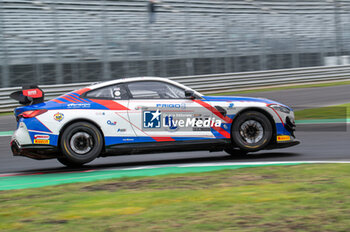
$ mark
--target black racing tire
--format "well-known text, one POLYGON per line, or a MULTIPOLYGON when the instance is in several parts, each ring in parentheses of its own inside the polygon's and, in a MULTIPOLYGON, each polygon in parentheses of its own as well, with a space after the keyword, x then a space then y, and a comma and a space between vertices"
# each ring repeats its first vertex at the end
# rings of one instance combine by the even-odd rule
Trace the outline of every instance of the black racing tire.
POLYGON ((65 129, 61 135, 60 140, 60 147, 63 157, 58 158, 58 161, 68 166, 78 166, 90 162, 96 158, 101 154, 103 147, 103 138, 102 134, 98 128, 92 124, 87 122, 77 122, 70 125, 65 129))
POLYGON ((252 152, 261 150, 267 146, 270 142, 273 134, 272 126, 270 120, 262 113, 255 111, 247 111, 240 115, 235 119, 234 119, 231 131, 231 136, 232 142, 234 147, 238 147, 241 152, 252 152))

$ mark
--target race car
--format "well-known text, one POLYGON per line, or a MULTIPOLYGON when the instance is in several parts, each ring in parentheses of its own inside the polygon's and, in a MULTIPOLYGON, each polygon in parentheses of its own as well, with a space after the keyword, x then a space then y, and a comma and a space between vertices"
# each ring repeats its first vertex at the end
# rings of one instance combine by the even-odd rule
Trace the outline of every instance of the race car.
POLYGON ((10 95, 25 106, 16 108, 14 112, 18 123, 17 128, 11 139, 11 148, 14 156, 24 156, 36 159, 47 159, 56 158, 63 164, 69 166, 78 166, 90 162, 96 158, 116 155, 139 154, 162 152, 195 151, 201 150, 214 151, 225 151, 232 155, 240 155, 265 149, 283 148, 293 146, 301 143, 295 137, 294 112, 290 107, 268 99, 230 96, 206 96, 181 84, 165 78, 149 77, 120 79, 96 84, 66 94, 51 100, 44 102, 44 92, 36 86, 25 87, 21 90, 10 95))

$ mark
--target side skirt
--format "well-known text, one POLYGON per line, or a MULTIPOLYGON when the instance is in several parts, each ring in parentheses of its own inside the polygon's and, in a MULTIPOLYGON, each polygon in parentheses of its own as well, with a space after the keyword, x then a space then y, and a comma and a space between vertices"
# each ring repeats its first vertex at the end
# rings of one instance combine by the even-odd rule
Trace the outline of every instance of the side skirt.
POLYGON ((122 144, 114 145, 106 147, 106 152, 100 156, 102 157, 118 155, 142 154, 159 153, 171 152, 192 151, 204 151, 204 150, 212 152, 217 151, 221 151, 230 144, 230 139, 214 139, 212 140, 188 141, 159 142, 143 143, 136 143, 122 144))

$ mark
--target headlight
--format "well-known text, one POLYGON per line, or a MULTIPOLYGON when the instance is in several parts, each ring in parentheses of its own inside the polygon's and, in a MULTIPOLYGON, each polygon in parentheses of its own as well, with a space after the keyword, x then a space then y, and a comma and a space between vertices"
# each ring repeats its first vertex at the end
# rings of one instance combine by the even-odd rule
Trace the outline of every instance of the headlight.
POLYGON ((269 107, 281 112, 288 114, 289 114, 291 110, 289 108, 279 105, 269 105, 269 107))

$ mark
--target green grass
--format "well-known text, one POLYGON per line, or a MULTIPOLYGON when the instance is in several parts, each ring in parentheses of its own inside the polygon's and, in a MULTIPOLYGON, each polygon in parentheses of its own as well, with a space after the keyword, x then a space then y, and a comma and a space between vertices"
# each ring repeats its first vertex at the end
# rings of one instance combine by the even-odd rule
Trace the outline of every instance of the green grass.
POLYGON ((295 111, 295 116, 296 120, 320 119, 343 119, 350 118, 350 103, 339 105, 334 106, 322 107, 309 109, 299 110, 300 111, 295 111))
POLYGON ((254 93, 258 92, 275 91, 293 89, 306 88, 325 87, 335 86, 346 85, 350 85, 350 81, 338 81, 334 82, 329 82, 313 84, 304 84, 298 85, 300 84, 292 85, 277 87, 270 87, 255 89, 228 92, 215 94, 209 94, 214 96, 227 95, 234 95, 239 94, 254 93))
POLYGON ((118 179, 88 183, 79 183, 34 189, 5 191, 0 192, 0 231, 144 231, 261 231, 350 231, 350 164, 324 164, 322 165, 306 165, 251 168, 192 174, 171 175, 151 177, 118 179))
POLYGON ((12 112, 0 112, 0 116, 4 116, 13 115, 15 114, 12 112))

